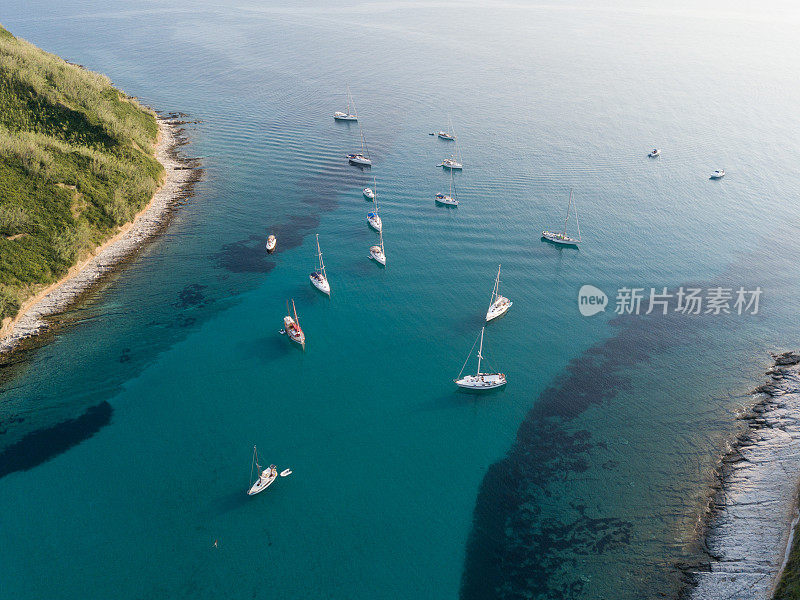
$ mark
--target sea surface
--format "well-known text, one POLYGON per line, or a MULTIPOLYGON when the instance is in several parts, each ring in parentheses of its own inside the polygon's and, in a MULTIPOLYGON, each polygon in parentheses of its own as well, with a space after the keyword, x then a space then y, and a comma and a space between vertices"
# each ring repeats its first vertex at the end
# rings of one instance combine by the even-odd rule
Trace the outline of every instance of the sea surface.
POLYGON ((4 0, 0 20, 11 32, 67 59, 108 75, 116 85, 158 110, 183 112, 202 123, 188 126, 188 155, 201 157, 206 176, 163 236, 62 319, 66 324, 0 372, 0 597, 20 599, 155 598, 506 599, 631 599, 675 596, 689 571, 708 560, 698 536, 716 461, 741 425, 736 419, 774 351, 798 347, 800 190, 796 42, 800 14, 793 4, 733 2, 490 4, 467 2, 288 3, 241 1, 4 0), (617 289, 681 286, 763 289, 758 314, 614 316, 617 289), (506 389, 485 395, 463 394, 452 384, 480 332, 497 269, 502 262, 501 291, 515 303, 507 315, 486 327, 484 354, 489 365, 508 376, 506 389), (449 175, 436 166, 455 146, 431 135, 451 120, 465 168, 455 176, 459 208, 435 206, 433 195, 449 188, 449 175), (367 258, 378 236, 368 228, 362 188, 377 182, 387 258, 385 270, 367 258), (572 188, 584 242, 578 250, 541 242, 541 229, 561 227, 572 188), (333 122, 332 113, 345 107, 349 84, 374 164, 367 172, 348 165, 343 157, 359 147, 359 124, 333 122), (254 444, 263 462, 294 470, 256 498, 246 496, 254 444), (609 294, 609 309, 589 318, 578 312, 577 293, 587 283, 609 294), (278 333, 292 297, 308 339, 304 353, 278 333), (333 294, 324 298, 307 280, 315 262, 318 233, 333 294), (269 257, 263 247, 269 232, 278 236, 278 251, 269 257), (728 171, 724 180, 708 180, 718 167, 728 171))

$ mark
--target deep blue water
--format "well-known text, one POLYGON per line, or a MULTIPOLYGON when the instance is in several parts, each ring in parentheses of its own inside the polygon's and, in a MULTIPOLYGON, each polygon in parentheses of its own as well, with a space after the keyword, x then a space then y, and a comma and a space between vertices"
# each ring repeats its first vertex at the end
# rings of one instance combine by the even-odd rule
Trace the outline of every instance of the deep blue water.
POLYGON ((798 262, 797 85, 792 49, 799 18, 792 6, 732 4, 642 7, 638 4, 505 5, 380 3, 296 8, 259 3, 73 1, 15 0, 3 6, 0 20, 12 33, 105 75, 158 110, 182 111, 203 122, 190 128, 189 155, 201 157, 207 175, 160 239, 65 318, 72 323, 13 368, 0 398, 0 596, 21 598, 631 598, 674 594, 680 585, 680 565, 702 562, 697 528, 715 463, 772 350, 797 347, 798 262), (762 287, 759 316, 581 317, 576 292, 586 282, 612 293, 622 286, 762 287), (510 381, 504 390, 481 397, 457 392, 452 382, 480 330, 498 263, 503 265, 502 291, 515 302, 508 315, 486 327, 486 356, 510 381), (457 177, 460 207, 436 207, 432 195, 447 188, 449 178, 435 166, 453 146, 427 134, 446 127, 452 118, 466 168, 457 177), (344 107, 346 85, 350 84, 375 163, 370 173, 349 167, 342 158, 359 145, 358 125, 334 122, 331 113, 344 107), (579 250, 543 244, 538 232, 559 225, 573 187, 585 242, 579 250), (366 258, 377 236, 368 228, 361 188, 377 178, 388 263, 382 270, 366 258), (253 443, 263 458, 295 472, 255 498, 244 495, 253 443), (304 354, 278 334, 287 298, 294 298, 308 341, 304 354), (330 301, 311 288, 307 276, 315 262, 314 233, 319 233, 333 292, 330 301), (276 232, 280 251, 269 257, 261 250, 268 232, 276 232), (726 168, 725 180, 707 180, 715 168, 726 168), (655 145, 664 151, 657 161, 644 156, 655 145))

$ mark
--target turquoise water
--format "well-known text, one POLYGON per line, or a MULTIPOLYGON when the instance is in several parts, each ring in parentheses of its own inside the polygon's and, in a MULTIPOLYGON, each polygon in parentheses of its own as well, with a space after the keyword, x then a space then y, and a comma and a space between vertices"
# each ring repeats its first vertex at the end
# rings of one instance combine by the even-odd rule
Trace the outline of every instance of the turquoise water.
POLYGON ((696 530, 715 461, 772 350, 796 347, 798 333, 796 116, 800 96, 790 52, 799 14, 776 5, 748 14, 746 4, 645 9, 633 3, 610 9, 595 3, 526 7, 388 3, 289 8, 244 1, 232 7, 208 2, 163 3, 27 2, 13 2, 0 17, 13 34, 109 76, 117 85, 160 110, 180 110, 203 122, 190 128, 190 155, 203 157, 206 177, 164 235, 66 318, 71 324, 7 373, 0 404, 0 593, 17 598, 402 598, 639 598, 680 588, 680 565, 703 562, 696 530), (581 317, 575 304, 578 287, 589 282, 611 294, 622 285, 673 287, 688 283, 764 289, 760 315, 663 319, 581 317), (504 390, 481 397, 457 392, 452 383, 481 327, 498 263, 503 263, 503 292, 515 302, 508 315, 487 327, 486 356, 510 381, 504 390), (466 167, 457 177, 460 208, 436 207, 432 196, 449 185, 437 164, 453 146, 427 134, 445 127, 452 118, 466 167), (570 188, 574 188, 586 242, 579 251, 541 243, 538 232, 560 224, 570 188), (345 105, 345 84, 351 87, 375 164, 370 173, 346 165, 343 156, 358 147, 358 127, 330 118, 345 105), (388 262, 383 270, 366 258, 377 237, 365 223, 369 206, 360 193, 377 177, 388 262), (295 472, 255 498, 245 496, 253 443, 263 458, 295 472), (294 298, 308 340, 305 354, 278 334, 287 298, 294 298), (307 275, 315 264, 314 233, 319 233, 333 293, 330 301, 311 288, 307 275), (277 232, 279 252, 267 258, 262 246, 268 231, 277 232), (706 179, 720 166, 729 173, 721 182, 706 179), (644 156, 655 145, 664 151, 655 162, 644 156))

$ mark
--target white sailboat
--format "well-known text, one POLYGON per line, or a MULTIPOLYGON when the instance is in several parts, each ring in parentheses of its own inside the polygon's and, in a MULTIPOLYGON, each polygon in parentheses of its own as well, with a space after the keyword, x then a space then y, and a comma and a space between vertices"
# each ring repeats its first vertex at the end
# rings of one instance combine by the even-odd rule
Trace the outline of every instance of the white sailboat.
POLYGON ((370 258, 374 260, 383 266, 387 265, 386 264, 386 258, 382 236, 382 231, 380 231, 380 245, 373 245, 370 249, 370 258))
POLYGON ((435 201, 438 203, 451 206, 458 206, 459 202, 453 189, 453 180, 454 174, 452 169, 450 175, 450 190, 448 194, 438 193, 435 196, 435 201))
POLYGON ((266 246, 267 252, 271 254, 275 250, 277 241, 275 235, 269 235, 268 239, 267 240, 266 246))
POLYGON ((263 491, 273 483, 278 475, 277 466, 271 465, 262 471, 258 461, 257 449, 254 444, 254 452, 251 464, 250 485, 247 494, 252 496, 263 491), (256 470, 257 480, 253 481, 253 470, 254 465, 256 470))
POLYGON ((294 302, 292 298, 292 307, 294 318, 292 317, 292 313, 289 312, 288 301, 287 302, 287 314, 284 318, 284 328, 281 333, 285 334, 293 341, 299 344, 304 350, 305 342, 305 336, 303 331, 300 326, 294 302))
POLYGON ((570 210, 573 204, 573 192, 571 188, 567 214, 562 232, 542 231, 542 237, 546 240, 556 244, 565 245, 572 245, 576 246, 582 242, 577 211, 577 206, 575 206, 575 218, 577 226, 578 235, 577 239, 567 235, 566 232, 567 223, 570 215, 570 210))
MULTIPOLYGON (((438 166, 448 169, 463 170, 463 165, 460 154, 458 142, 451 123, 450 127, 453 132, 451 136, 443 139, 451 139, 456 142, 454 152, 449 158, 445 158, 438 166)), ((438 137, 442 137, 442 132, 440 132, 438 137)))
POLYGON ((355 109, 355 105, 352 99, 351 93, 348 85, 347 88, 347 108, 345 113, 340 111, 334 112, 333 116, 335 120, 344 121, 358 121, 357 113, 355 109), (351 104, 352 106, 352 113, 351 110, 351 104))
POLYGON ((310 280, 313 285, 322 292, 329 296, 331 291, 327 277, 319 243, 319 237, 317 233, 316 238, 318 250, 318 265, 316 270, 309 275, 310 280))
POLYGON ((460 161, 455 155, 451 155, 451 157, 444 159, 438 166, 448 169, 455 170, 463 170, 463 165, 460 161))
POLYGON ((455 141, 456 139, 455 133, 452 126, 452 121, 448 116, 448 123, 449 131, 441 131, 437 132, 437 136, 441 139, 449 141, 455 141))
POLYGON ((486 315, 486 321, 488 322, 506 313, 513 303, 507 298, 499 294, 500 265, 498 268, 498 272, 491 299, 490 306, 486 315))
MULTIPOLYGON (((373 191, 373 196, 372 196, 374 207, 374 211, 367 213, 367 220, 370 227, 379 232, 381 232, 382 228, 382 224, 381 217, 379 216, 377 200, 377 193, 373 191)), ((377 187, 375 180, 373 184, 376 191, 377 187)))
POLYGON ((454 382, 461 388, 477 390, 483 390, 497 388, 506 384, 506 376, 502 373, 485 373, 481 372, 482 350, 485 327, 481 330, 479 351, 477 355, 478 361, 476 374, 461 377, 469 359, 469 355, 458 377, 454 382))
POLYGON ((363 132, 363 129, 360 128, 361 146, 361 151, 357 153, 348 154, 347 157, 350 163, 359 166, 371 166, 372 162, 369 156, 363 132))

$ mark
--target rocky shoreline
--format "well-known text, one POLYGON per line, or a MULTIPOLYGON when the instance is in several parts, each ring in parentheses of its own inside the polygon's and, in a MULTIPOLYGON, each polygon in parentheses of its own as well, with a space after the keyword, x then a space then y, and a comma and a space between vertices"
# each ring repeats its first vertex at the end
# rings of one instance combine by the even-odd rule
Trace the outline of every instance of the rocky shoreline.
POLYGON ((120 232, 101 246, 86 260, 67 276, 24 307, 9 328, 0 341, 0 357, 17 348, 26 340, 49 329, 48 317, 64 311, 72 305, 123 261, 131 256, 165 227, 174 209, 192 195, 194 185, 202 176, 199 159, 184 157, 179 148, 189 143, 182 125, 189 123, 181 112, 158 116, 160 136, 156 149, 156 158, 164 167, 166 174, 165 182, 156 192, 147 207, 138 214, 133 222, 124 227, 120 232))
POLYGON ((772 597, 787 555, 797 514, 797 496, 800 483, 800 352, 788 352, 774 356, 775 363, 766 373, 770 380, 753 391, 757 402, 742 418, 748 429, 738 436, 721 461, 719 485, 711 501, 705 536, 705 546, 710 559, 709 563, 699 568, 687 569, 691 586, 686 596, 694 600, 766 600, 772 597))

